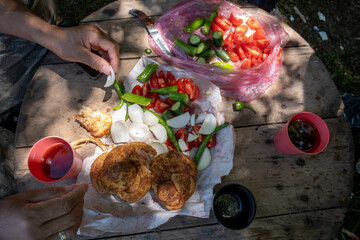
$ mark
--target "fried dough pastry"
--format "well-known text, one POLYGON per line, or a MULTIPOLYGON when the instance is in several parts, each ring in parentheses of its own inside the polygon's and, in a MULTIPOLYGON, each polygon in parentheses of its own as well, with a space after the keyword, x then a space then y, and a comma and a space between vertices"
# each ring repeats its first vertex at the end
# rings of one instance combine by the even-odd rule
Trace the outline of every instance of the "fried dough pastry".
POLYGON ((161 154, 155 157, 151 163, 150 168, 152 175, 152 188, 159 201, 165 205, 170 210, 180 209, 190 197, 191 197, 195 190, 197 175, 197 168, 192 158, 182 153, 173 150, 166 153, 161 154))
POLYGON ((109 152, 101 154, 92 164, 90 172, 90 178, 92 185, 98 192, 103 193, 115 194, 120 198, 128 202, 135 202, 140 200, 149 190, 151 186, 151 173, 149 169, 149 162, 153 159, 156 154, 156 150, 148 144, 140 142, 135 142, 117 146, 109 152))
POLYGON ((110 133, 112 123, 112 119, 111 115, 97 111, 95 111, 90 107, 83 106, 81 110, 80 109, 79 114, 75 115, 75 119, 79 121, 81 125, 87 129, 87 131, 89 131, 92 136, 97 137, 101 137, 105 135, 110 133))

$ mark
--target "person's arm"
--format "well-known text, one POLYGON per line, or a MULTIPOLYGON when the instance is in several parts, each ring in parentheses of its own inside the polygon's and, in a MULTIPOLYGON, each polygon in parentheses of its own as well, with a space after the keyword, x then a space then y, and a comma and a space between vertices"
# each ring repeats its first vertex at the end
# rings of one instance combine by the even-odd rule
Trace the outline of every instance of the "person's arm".
POLYGON ((29 190, 10 196, 0 200, 0 224, 1 228, 0 235, 0 239, 59 239, 59 232, 64 232, 69 240, 73 238, 76 234, 82 220, 83 215, 84 195, 88 189, 88 185, 83 183, 78 185, 72 185, 65 187, 52 187, 43 189, 29 190))
POLYGON ((70 61, 80 62, 108 75, 110 75, 110 64, 116 73, 119 65, 119 47, 117 43, 94 25, 86 25, 70 28, 61 28, 50 24, 34 14, 23 4, 15 0, 8 0, 6 1, 0 1, 0 32, 19 37, 35 42, 47 48, 63 59, 70 61), (90 51, 91 49, 99 52, 103 56, 100 57, 90 51))

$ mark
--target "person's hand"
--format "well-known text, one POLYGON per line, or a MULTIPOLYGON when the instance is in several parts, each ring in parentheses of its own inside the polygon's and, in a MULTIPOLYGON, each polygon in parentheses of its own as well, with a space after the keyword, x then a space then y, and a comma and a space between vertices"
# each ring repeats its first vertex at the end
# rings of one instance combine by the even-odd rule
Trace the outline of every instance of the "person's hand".
POLYGON ((119 65, 119 45, 95 25, 83 25, 70 28, 59 28, 54 26, 54 34, 53 43, 49 45, 49 49, 53 51, 57 55, 65 60, 83 63, 107 75, 110 75, 110 64, 115 72, 117 72, 119 65), (90 51, 93 50, 98 51, 102 57, 98 56, 90 51))
POLYGON ((83 215, 84 195, 88 189, 88 185, 83 183, 78 185, 72 185, 65 187, 53 187, 35 190, 28 190, 5 198, 0 201, 0 224, 1 228, 0 235, 0 239, 49 239, 60 240, 59 232, 65 232, 67 239, 74 237, 81 223, 83 215))

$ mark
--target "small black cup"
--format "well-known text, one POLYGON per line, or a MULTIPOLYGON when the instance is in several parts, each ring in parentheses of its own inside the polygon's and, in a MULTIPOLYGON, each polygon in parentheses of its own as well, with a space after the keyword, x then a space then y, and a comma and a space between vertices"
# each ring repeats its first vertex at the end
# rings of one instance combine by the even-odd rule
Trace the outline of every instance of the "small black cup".
POLYGON ((255 198, 251 191, 245 187, 241 185, 237 184, 229 184, 219 189, 214 195, 212 205, 214 214, 217 220, 224 226, 230 229, 237 230, 243 229, 251 224, 255 217, 257 208, 255 198))

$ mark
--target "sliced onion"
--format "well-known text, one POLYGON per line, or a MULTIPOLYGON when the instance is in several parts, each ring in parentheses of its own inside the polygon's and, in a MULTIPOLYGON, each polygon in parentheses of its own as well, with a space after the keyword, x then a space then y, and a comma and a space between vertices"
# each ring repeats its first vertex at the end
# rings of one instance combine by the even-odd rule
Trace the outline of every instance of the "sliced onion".
POLYGON ((148 144, 150 145, 157 151, 157 155, 168 152, 169 151, 167 147, 164 143, 161 143, 157 141, 154 141, 148 144))
POLYGON ((164 126, 158 123, 158 124, 155 125, 150 127, 150 130, 155 136, 159 141, 159 142, 164 143, 167 139, 168 138, 166 130, 164 126))
POLYGON ((127 108, 126 104, 123 104, 123 105, 120 109, 116 110, 112 116, 112 120, 113 122, 118 121, 125 121, 126 113, 127 112, 127 108))
POLYGON ((197 166, 198 171, 199 170, 202 170, 209 166, 209 165, 211 161, 211 154, 210 150, 206 147, 204 150, 204 151, 201 157, 197 166))
POLYGON ((110 65, 110 69, 111 73, 107 78, 107 80, 104 86, 105 87, 107 87, 112 86, 115 81, 115 74, 113 69, 110 65))
POLYGON ((125 122, 121 120, 113 122, 112 121, 111 132, 111 136, 113 140, 114 143, 119 143, 128 142, 129 140, 129 135, 127 126, 125 122))
POLYGON ((188 142, 191 142, 197 139, 198 137, 198 135, 191 133, 189 133, 188 138, 188 142))
POLYGON ((211 114, 207 114, 204 121, 201 126, 199 130, 199 133, 202 134, 207 135, 214 131, 215 127, 216 129, 217 121, 214 115, 210 113, 211 114))
POLYGON ((191 126, 195 126, 195 120, 196 114, 192 114, 190 118, 190 124, 191 126))
POLYGON ((137 104, 133 104, 128 107, 128 111, 130 120, 134 123, 143 123, 143 116, 144 112, 142 108, 137 104))
POLYGON ((176 117, 169 119, 166 121, 169 126, 175 128, 181 128, 185 127, 188 123, 190 119, 190 115, 189 112, 186 112, 176 117))
POLYGON ((203 122, 206 116, 206 113, 203 113, 199 114, 195 122, 196 124, 201 123, 203 122))
POLYGON ((178 143, 180 148, 183 152, 188 150, 188 147, 185 141, 181 138, 178 140, 178 143))
POLYGON ((159 120, 154 114, 148 111, 145 111, 143 115, 143 119, 144 123, 150 127, 150 126, 154 126, 154 125, 158 124, 159 120))
POLYGON ((148 137, 149 133, 149 129, 148 126, 142 123, 133 123, 129 126, 128 130, 130 137, 134 139, 135 141, 144 142, 145 142, 148 137))

